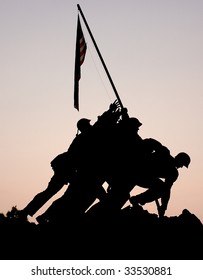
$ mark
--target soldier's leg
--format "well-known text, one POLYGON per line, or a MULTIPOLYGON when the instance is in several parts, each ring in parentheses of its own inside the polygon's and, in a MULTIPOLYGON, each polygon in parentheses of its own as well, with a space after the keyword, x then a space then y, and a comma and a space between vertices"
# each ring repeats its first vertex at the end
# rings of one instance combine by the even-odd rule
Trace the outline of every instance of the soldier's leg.
POLYGON ((148 182, 148 190, 142 193, 135 196, 133 196, 130 198, 130 202, 133 204, 137 204, 138 203, 142 205, 143 205, 146 203, 148 203, 160 198, 164 193, 165 188, 164 187, 164 182, 160 179, 156 178, 158 179, 154 179, 148 182))
POLYGON ((60 174, 55 173, 57 174, 54 174, 45 190, 37 194, 27 206, 22 210, 21 210, 24 214, 32 216, 51 198, 53 196, 66 184, 67 184, 67 179, 63 175, 59 173, 60 174))
POLYGON ((128 200, 130 198, 129 191, 131 189, 128 185, 127 180, 125 184, 121 180, 118 180, 110 182, 107 192, 103 198, 95 206, 91 207, 87 214, 90 215, 95 215, 96 213, 100 215, 105 215, 109 216, 111 213, 111 216, 116 214, 120 212, 120 211, 123 206, 128 200))
POLYGON ((97 188, 99 187, 93 184, 96 182, 85 181, 84 178, 75 178, 74 182, 69 185, 63 196, 54 201, 48 209, 41 215, 37 217, 37 220, 40 224, 47 221, 55 223, 66 220, 66 221, 74 218, 79 217, 85 213, 89 206, 91 206, 97 197, 98 193, 97 188))

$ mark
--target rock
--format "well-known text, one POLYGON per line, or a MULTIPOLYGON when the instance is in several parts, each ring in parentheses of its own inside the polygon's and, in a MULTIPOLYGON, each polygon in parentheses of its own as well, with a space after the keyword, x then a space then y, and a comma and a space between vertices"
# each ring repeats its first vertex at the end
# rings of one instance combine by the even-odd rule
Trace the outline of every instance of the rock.
POLYGON ((37 225, 29 222, 12 219, 0 213, 0 233, 1 239, 4 244, 3 248, 0 253, 2 259, 87 259, 155 259, 162 260, 171 259, 175 260, 180 259, 186 260, 203 259, 203 226, 200 220, 188 210, 184 209, 181 215, 174 217, 164 217, 160 219, 156 214, 152 214, 142 208, 136 209, 132 207, 126 207, 117 215, 105 217, 94 215, 90 217, 84 217, 79 220, 71 221, 65 220, 60 224, 37 225))

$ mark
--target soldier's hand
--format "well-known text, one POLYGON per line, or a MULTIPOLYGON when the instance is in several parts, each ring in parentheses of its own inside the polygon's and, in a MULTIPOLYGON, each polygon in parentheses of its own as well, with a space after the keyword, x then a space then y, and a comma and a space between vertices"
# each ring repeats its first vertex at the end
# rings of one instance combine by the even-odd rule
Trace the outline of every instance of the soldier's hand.
POLYGON ((120 108, 120 105, 118 100, 116 99, 111 105, 110 103, 110 108, 113 112, 114 111, 119 108, 120 108))

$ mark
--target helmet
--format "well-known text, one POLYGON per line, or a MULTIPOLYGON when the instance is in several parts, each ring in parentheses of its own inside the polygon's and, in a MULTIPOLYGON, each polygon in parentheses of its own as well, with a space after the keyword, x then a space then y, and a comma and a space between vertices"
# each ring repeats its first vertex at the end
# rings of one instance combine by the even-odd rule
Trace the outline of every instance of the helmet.
POLYGON ((86 128, 90 126, 89 122, 90 124, 90 120, 85 118, 83 118, 81 119, 77 122, 77 126, 78 130, 82 131, 86 128))
POLYGON ((175 159, 177 163, 182 165, 188 168, 189 165, 191 160, 188 154, 184 152, 181 152, 175 156, 175 159))
POLYGON ((132 116, 129 120, 131 124, 136 125, 134 126, 139 127, 143 124, 141 123, 140 122, 137 118, 133 117, 132 116))

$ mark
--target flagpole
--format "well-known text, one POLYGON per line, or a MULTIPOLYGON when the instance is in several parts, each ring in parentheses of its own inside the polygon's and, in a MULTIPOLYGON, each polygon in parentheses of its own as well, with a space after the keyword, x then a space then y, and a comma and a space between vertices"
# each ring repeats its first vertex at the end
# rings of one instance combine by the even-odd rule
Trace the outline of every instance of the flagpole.
POLYGON ((77 4, 78 9, 82 17, 87 29, 92 40, 97 52, 100 59, 105 70, 111 84, 117 99, 121 107, 122 109, 123 107, 123 105, 118 93, 112 79, 108 70, 101 54, 98 47, 96 42, 93 36, 88 24, 82 11, 79 4, 77 4))

